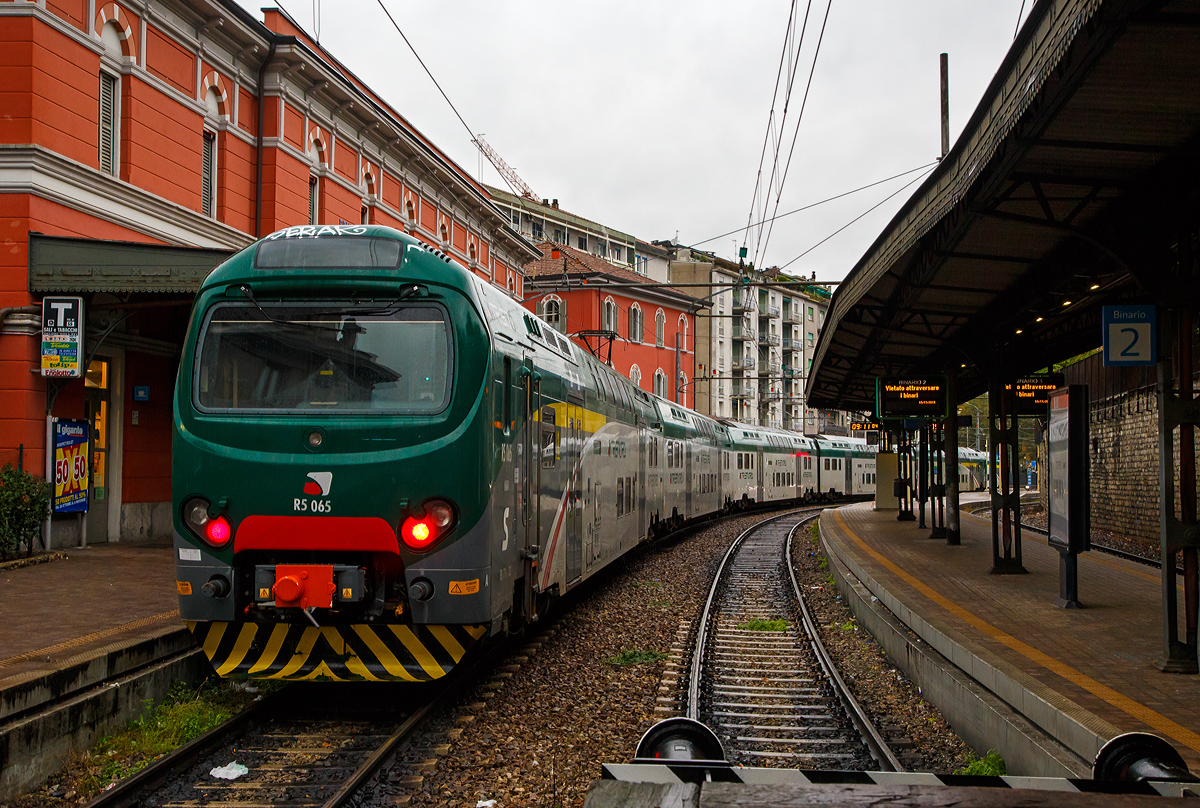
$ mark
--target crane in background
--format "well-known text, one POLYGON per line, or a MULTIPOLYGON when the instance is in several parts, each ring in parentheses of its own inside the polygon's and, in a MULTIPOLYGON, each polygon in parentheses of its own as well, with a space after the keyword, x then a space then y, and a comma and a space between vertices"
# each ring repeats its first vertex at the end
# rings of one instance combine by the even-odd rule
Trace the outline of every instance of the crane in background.
POLYGON ((478 135, 473 138, 472 142, 490 162, 500 174, 521 197, 541 204, 541 199, 533 190, 499 155, 492 147, 483 140, 482 135, 478 135))

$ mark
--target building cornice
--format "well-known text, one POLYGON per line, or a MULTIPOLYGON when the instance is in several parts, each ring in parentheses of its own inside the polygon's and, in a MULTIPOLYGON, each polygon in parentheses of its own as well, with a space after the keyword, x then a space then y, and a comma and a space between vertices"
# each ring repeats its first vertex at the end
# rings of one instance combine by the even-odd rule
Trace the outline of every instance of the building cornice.
POLYGON ((174 245, 239 250, 253 242, 253 237, 233 227, 150 193, 112 176, 64 157, 38 145, 0 144, 0 194, 29 194, 174 245))

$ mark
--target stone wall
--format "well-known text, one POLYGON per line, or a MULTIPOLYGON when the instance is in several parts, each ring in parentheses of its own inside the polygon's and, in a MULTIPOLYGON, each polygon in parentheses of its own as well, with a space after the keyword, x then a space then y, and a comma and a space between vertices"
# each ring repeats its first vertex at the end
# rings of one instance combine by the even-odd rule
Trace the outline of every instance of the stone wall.
MULTIPOLYGON (((1151 543, 1159 541, 1159 469, 1157 391, 1155 385, 1136 389, 1092 402, 1090 426, 1091 448, 1091 527, 1151 543)), ((1038 475, 1043 508, 1047 506, 1046 475, 1038 475)), ((1179 430, 1175 434, 1175 474, 1178 481, 1179 457, 1179 430)), ((1047 468, 1044 442, 1039 448, 1039 467, 1047 468)), ((1176 509, 1178 514, 1179 495, 1177 482, 1176 509)), ((1200 451, 1197 451, 1197 464, 1200 468, 1200 451)))

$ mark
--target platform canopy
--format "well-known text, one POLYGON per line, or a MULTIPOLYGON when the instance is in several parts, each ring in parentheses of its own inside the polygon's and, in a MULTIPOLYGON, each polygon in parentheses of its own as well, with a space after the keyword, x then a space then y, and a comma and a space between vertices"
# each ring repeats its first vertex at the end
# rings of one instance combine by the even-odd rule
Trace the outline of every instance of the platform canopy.
POLYGON ((1028 373, 1101 344, 1101 306, 1126 302, 1179 305, 1179 251, 1188 256, 1200 217, 1200 1, 1039 0, 954 147, 870 247, 836 292, 817 347, 807 389, 808 406, 870 411, 874 406, 876 377, 957 371, 959 402, 985 390, 989 375, 1028 373))

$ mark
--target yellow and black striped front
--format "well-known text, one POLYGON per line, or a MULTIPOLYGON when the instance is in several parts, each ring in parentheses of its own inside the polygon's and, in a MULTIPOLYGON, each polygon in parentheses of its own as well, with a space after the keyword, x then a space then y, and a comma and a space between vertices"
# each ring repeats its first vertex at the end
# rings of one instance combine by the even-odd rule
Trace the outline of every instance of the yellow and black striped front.
POLYGON ((349 681, 399 681, 420 682, 438 679, 451 671, 470 646, 486 634, 487 626, 385 624, 381 625, 357 624, 319 627, 301 624, 240 622, 189 622, 188 627, 219 675, 230 678, 349 681))

